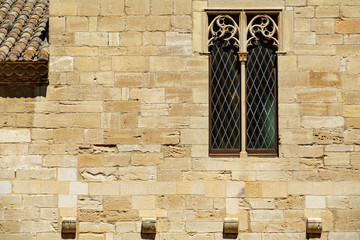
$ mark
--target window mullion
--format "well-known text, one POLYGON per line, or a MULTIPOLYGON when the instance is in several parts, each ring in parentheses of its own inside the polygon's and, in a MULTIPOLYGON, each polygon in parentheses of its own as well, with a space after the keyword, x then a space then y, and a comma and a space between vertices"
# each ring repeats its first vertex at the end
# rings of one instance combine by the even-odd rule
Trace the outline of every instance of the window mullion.
POLYGON ((240 42, 239 57, 239 61, 241 61, 241 148, 240 157, 247 157, 246 146, 246 64, 247 58, 246 39, 247 39, 246 35, 247 21, 246 14, 243 10, 240 15, 240 20, 239 18, 240 24, 239 23, 240 31, 240 42))

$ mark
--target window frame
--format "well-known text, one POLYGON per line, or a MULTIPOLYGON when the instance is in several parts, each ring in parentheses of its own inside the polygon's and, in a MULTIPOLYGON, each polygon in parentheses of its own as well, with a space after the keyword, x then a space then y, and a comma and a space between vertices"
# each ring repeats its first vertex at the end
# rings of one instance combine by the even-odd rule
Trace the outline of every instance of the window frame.
POLYGON ((207 53, 209 56, 209 133, 209 157, 246 157, 250 156, 257 157, 279 157, 279 150, 278 101, 278 55, 285 53, 282 50, 283 46, 282 35, 282 9, 205 9, 207 20, 207 24, 208 28, 207 32, 206 43, 209 39, 209 16, 215 16, 223 14, 230 15, 238 15, 238 18, 233 20, 237 21, 239 34, 239 40, 241 45, 245 45, 241 49, 239 46, 239 61, 241 62, 240 81, 241 81, 240 94, 241 99, 240 112, 245 111, 245 119, 241 114, 240 127, 240 149, 212 149, 212 100, 212 68, 211 63, 212 57, 209 51, 209 45, 207 44, 207 53), (270 16, 277 15, 276 23, 278 30, 277 36, 278 46, 275 52, 276 58, 276 73, 274 87, 274 115, 275 120, 274 124, 275 132, 275 145, 273 149, 248 149, 247 144, 248 137, 247 136, 247 129, 248 125, 247 118, 247 103, 246 99, 247 89, 247 67, 246 63, 247 61, 248 47, 246 46, 247 38, 248 16, 252 15, 256 16, 259 14, 266 14, 270 16))

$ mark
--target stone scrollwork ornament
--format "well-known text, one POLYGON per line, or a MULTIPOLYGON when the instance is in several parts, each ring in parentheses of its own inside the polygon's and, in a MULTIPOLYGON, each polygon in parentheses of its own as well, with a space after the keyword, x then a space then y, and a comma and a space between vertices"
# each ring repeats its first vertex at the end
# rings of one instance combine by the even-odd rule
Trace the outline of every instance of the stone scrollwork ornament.
POLYGON ((227 42, 233 42, 234 46, 240 48, 240 44, 239 35, 240 37, 238 24, 236 22, 231 16, 222 14, 215 17, 210 24, 208 28, 209 34, 208 47, 212 46, 213 44, 214 39, 222 39, 227 42))
POLYGON ((269 16, 265 14, 259 14, 252 18, 252 19, 248 25, 246 30, 247 34, 247 41, 246 46, 248 47, 252 45, 253 41, 256 41, 260 39, 260 35, 266 39, 271 40, 273 41, 273 45, 277 48, 279 47, 279 43, 277 38, 278 36, 278 27, 275 21, 269 16))

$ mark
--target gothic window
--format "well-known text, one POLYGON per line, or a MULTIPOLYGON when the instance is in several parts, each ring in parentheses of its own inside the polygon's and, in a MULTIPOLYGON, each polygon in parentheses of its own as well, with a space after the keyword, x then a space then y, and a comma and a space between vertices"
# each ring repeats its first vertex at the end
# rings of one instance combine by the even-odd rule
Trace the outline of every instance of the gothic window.
POLYGON ((209 52, 210 70, 209 74, 210 78, 210 137, 209 142, 210 154, 217 155, 259 155, 277 155, 278 149, 277 104, 277 53, 279 45, 278 13, 252 13, 240 12, 229 14, 221 13, 213 14, 209 13, 208 44, 209 52))

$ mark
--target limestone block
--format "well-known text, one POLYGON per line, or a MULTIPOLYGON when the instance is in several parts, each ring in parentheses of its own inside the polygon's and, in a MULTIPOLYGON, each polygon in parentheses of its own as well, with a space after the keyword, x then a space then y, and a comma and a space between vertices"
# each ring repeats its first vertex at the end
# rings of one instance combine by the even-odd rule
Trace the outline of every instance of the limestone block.
POLYGON ((357 240, 359 239, 359 235, 358 232, 330 232, 328 238, 330 240, 344 239, 351 240, 357 240))
POLYGON ((314 102, 318 103, 325 102, 337 102, 337 90, 334 88, 309 88, 305 89, 300 89, 296 90, 297 97, 297 101, 300 102, 314 102))
POLYGON ((172 14, 174 9, 173 5, 173 1, 171 0, 152 0, 151 3, 151 14, 154 15, 167 15, 172 14))
POLYGON ((306 196, 305 199, 306 208, 315 209, 322 209, 326 208, 326 197, 324 196, 306 196))
POLYGON ((338 73, 317 72, 316 72, 310 72, 309 75, 310 84, 311 86, 324 87, 332 87, 339 86, 340 84, 340 74, 338 73))
POLYGON ((353 91, 356 90, 360 90, 360 76, 358 73, 357 75, 351 74, 346 74, 342 76, 343 86, 343 87, 345 90, 349 90, 353 91))
POLYGON ((144 72, 149 70, 149 61, 148 57, 138 56, 113 56, 112 59, 112 70, 122 72, 144 72))
POLYGON ((11 181, 0 181, 0 193, 3 194, 10 194, 12 191, 12 186, 11 181))
POLYGON ((171 71, 169 72, 178 71, 185 71, 186 64, 185 63, 185 59, 177 57, 161 57, 153 56, 155 57, 150 57, 150 71, 160 72, 165 71, 171 71))
POLYGON ((282 143, 291 144, 295 143, 296 144, 311 144, 313 141, 313 134, 311 130, 307 130, 303 129, 305 130, 289 130, 283 131, 280 137, 280 142, 282 143))
POLYGON ((335 20, 331 19, 312 19, 311 22, 311 30, 316 32, 318 34, 327 34, 334 33, 335 29, 335 20))
POLYGON ((324 154, 324 150, 323 146, 313 145, 315 146, 300 146, 299 149, 299 156, 302 157, 322 157, 324 154))
POLYGON ((71 0, 64 0, 60 1, 55 1, 51 2, 50 7, 50 14, 53 15, 61 15, 59 16, 68 15, 76 15, 77 13, 77 2, 75 2, 71 0))
POLYGON ((310 19, 306 18, 296 18, 294 21, 294 30, 297 32, 309 32, 310 30, 310 19))
POLYGON ((340 45, 344 43, 344 36, 341 34, 332 34, 328 35, 318 35, 316 36, 316 40, 318 44, 327 45, 340 45))
POLYGON ((165 90, 164 88, 160 88, 144 89, 146 88, 139 89, 135 89, 135 88, 130 90, 130 99, 137 100, 148 103, 164 103, 165 101, 165 90))
POLYGON ((221 222, 186 222, 186 231, 189 232, 209 233, 222 232, 223 228, 223 223, 221 222))
POLYGON ((132 196, 131 201, 131 205, 132 209, 155 209, 155 205, 156 201, 155 200, 155 196, 132 196))
POLYGON ((348 57, 347 68, 348 72, 354 74, 358 74, 360 73, 360 69, 359 71, 358 67, 360 63, 360 57, 350 57, 349 59, 348 57))
POLYGON ((21 223, 21 227, 20 231, 15 231, 18 232, 31 234, 35 228, 37 232, 52 232, 54 231, 54 227, 50 221, 42 221, 38 222, 33 220, 23 221, 21 223))
POLYGON ((295 54, 302 55, 312 55, 310 54, 319 55, 335 55, 336 53, 336 48, 335 46, 321 45, 296 45, 294 50, 295 54))
POLYGON ((91 16, 98 16, 100 13, 100 1, 98 0, 79 0, 78 3, 78 15, 91 16))
POLYGON ((101 0, 101 5, 100 3, 101 9, 100 14, 104 16, 113 15, 123 15, 124 13, 124 0, 101 0))
POLYGON ((310 5, 339 5, 340 0, 309 0, 308 3, 310 5))
POLYGON ((249 0, 240 0, 242 1, 234 0, 209 0, 208 3, 208 7, 215 8, 238 8, 239 4, 251 8, 257 8, 255 7, 262 8, 272 8, 283 7, 284 5, 284 0, 277 0, 273 1, 265 0, 257 0, 253 1, 249 0))
POLYGON ((350 163, 350 155, 349 153, 331 152, 327 152, 324 159, 324 165, 328 166, 331 165, 344 166, 348 166, 350 163))
POLYGON ((125 28, 125 19, 121 17, 109 16, 105 16, 97 18, 98 22, 97 23, 97 27, 98 31, 103 32, 120 32, 124 30, 125 28))
POLYGON ((287 197, 287 186, 286 182, 262 182, 262 188, 261 193, 262 191, 262 197, 287 197))
POLYGON ((250 205, 253 209, 274 209, 275 207, 275 203, 274 199, 270 198, 263 199, 259 198, 250 198, 246 201, 248 201, 250 205))
POLYGON ((344 108, 344 116, 347 117, 360 117, 360 105, 345 105, 344 108))
POLYGON ((183 194, 187 195, 194 194, 204 194, 205 190, 205 187, 204 183, 200 182, 178 182, 177 185, 177 194, 183 194))
POLYGON ((205 184, 205 197, 225 197, 226 195, 226 183, 221 181, 206 181, 205 184))
POLYGON ((332 56, 299 56, 298 59, 298 67, 301 69, 306 70, 321 71, 338 72, 340 68, 340 60, 338 57, 332 56))
POLYGON ((143 132, 143 142, 147 144, 175 144, 179 143, 180 139, 180 132, 175 130, 169 129, 148 129, 143 132))
POLYGON ((356 33, 360 33, 360 20, 358 19, 343 19, 341 20, 337 20, 336 23, 336 32, 339 33, 349 33, 347 34, 356 33))
POLYGON ((119 195, 120 191, 120 187, 119 183, 113 182, 109 182, 111 183, 89 183, 89 194, 92 195, 119 195))
MULTIPOLYGON (((145 31, 146 29, 146 20, 144 17, 140 16, 130 16, 126 18, 126 25, 125 23, 126 30, 131 31, 145 31)), ((145 39, 145 37, 143 38, 145 39)), ((145 42, 145 40, 143 41, 145 42)), ((146 43, 145 45, 147 45, 146 43)))
POLYGON ((306 18, 310 18, 314 17, 314 7, 310 6, 305 6, 307 7, 295 7, 294 9, 294 13, 295 17, 306 18))
POLYGON ((147 30, 152 31, 167 31, 169 30, 171 25, 169 16, 151 16, 147 17, 147 30))
POLYGON ((344 118, 339 116, 329 116, 325 117, 317 116, 312 117, 304 116, 303 118, 302 116, 301 126, 305 128, 331 128, 344 127, 344 118))
POLYGON ((77 196, 75 195, 59 195, 58 198, 58 207, 71 208, 76 208, 77 206, 77 196))
POLYGON ((87 195, 88 193, 88 183, 76 182, 71 182, 69 188, 70 186, 69 193, 72 195, 87 195))
POLYGON ((49 26, 53 31, 54 32, 65 32, 65 17, 50 17, 49 22, 49 26))
POLYGON ((344 43, 349 45, 354 44, 358 44, 360 41, 360 34, 346 34, 344 37, 344 43))
POLYGON ((56 169, 20 169, 16 171, 16 178, 19 179, 42 179, 55 180, 56 176, 56 169))
POLYGON ((245 195, 247 198, 256 197, 261 197, 262 191, 261 193, 262 187, 260 182, 245 182, 245 195))
POLYGON ((166 102, 169 103, 182 103, 191 102, 191 101, 193 97, 193 93, 191 88, 166 88, 166 102))
POLYGON ((190 0, 175 0, 174 3, 174 13, 177 14, 191 14, 192 6, 192 1, 190 0))
POLYGON ((152 166, 137 166, 135 167, 123 167, 119 168, 119 176, 120 180, 155 180, 156 178, 156 168, 152 166))
POLYGON ((104 142, 107 144, 140 144, 141 142, 141 131, 138 129, 123 129, 121 130, 105 130, 104 135, 104 142))
POLYGON ((76 32, 75 35, 75 41, 76 45, 83 46, 107 46, 108 44, 108 33, 102 32, 76 32))
POLYGON ((208 140, 208 133, 207 129, 185 129, 181 130, 181 143, 184 144, 207 144, 208 140))
POLYGON ((149 0, 125 0, 125 10, 126 14, 131 15, 146 15, 150 13, 150 9, 149 0))
POLYGON ((73 57, 65 56, 63 57, 52 57, 50 62, 50 70, 56 72, 60 72, 73 71, 74 69, 74 61, 73 57))
POLYGON ((317 18, 328 18, 335 17, 333 18, 339 17, 339 7, 337 6, 323 6, 319 5, 321 6, 316 7, 316 14, 315 14, 317 18))
POLYGON ((105 240, 104 235, 102 234, 79 234, 79 240, 105 240))
POLYGON ((306 31, 304 32, 295 32, 294 35, 294 43, 297 44, 315 44, 316 42, 316 33, 314 32, 306 31))
POLYGON ((245 189, 245 183, 243 182, 236 182, 230 181, 232 182, 226 182, 226 197, 230 197, 241 198, 245 196, 245 192, 244 187, 245 189))
POLYGON ((66 18, 66 28, 67 32, 81 32, 88 31, 89 27, 88 26, 88 18, 84 17, 70 17, 70 16, 66 18))
POLYGON ((284 211, 282 210, 254 210, 250 211, 250 221, 259 222, 283 222, 284 218, 284 211))
POLYGON ((174 31, 190 31, 192 28, 192 17, 187 15, 174 15, 176 16, 171 16, 170 20, 171 24, 171 30, 174 31))

